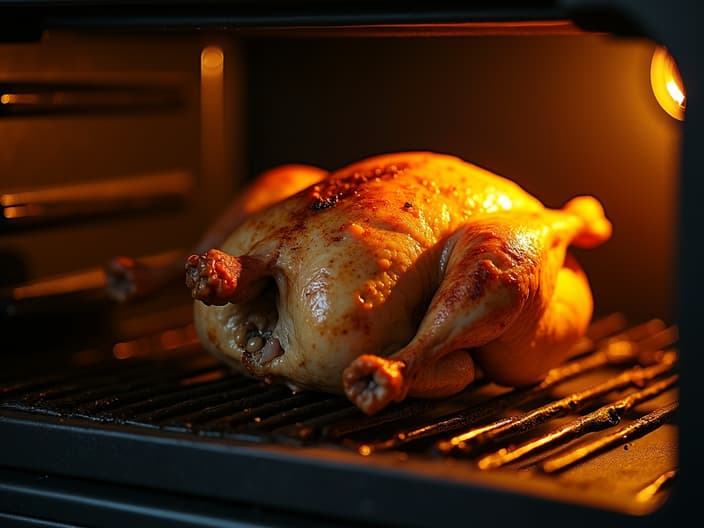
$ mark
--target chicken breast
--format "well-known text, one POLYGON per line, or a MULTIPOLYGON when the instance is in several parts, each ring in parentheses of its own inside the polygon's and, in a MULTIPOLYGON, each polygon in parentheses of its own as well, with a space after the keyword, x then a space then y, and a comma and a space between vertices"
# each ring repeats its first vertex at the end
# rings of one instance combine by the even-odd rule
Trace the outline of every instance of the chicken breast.
MULTIPOLYGON (((306 174, 320 181, 268 206, 242 218, 221 246, 188 257, 187 282, 195 298, 194 323, 204 347, 246 374, 298 387, 345 394, 364 412, 372 414, 408 396, 438 397, 456 393, 475 379, 478 367, 497 384, 524 385, 538 381, 547 371, 566 358, 592 318, 592 298, 588 281, 576 261, 566 252, 569 245, 592 247, 608 239, 612 228, 596 198, 585 196, 574 198, 560 210, 550 210, 511 181, 451 156, 418 151, 372 157, 326 175, 311 168, 306 174)), ((272 175, 248 192, 266 194, 272 175)))

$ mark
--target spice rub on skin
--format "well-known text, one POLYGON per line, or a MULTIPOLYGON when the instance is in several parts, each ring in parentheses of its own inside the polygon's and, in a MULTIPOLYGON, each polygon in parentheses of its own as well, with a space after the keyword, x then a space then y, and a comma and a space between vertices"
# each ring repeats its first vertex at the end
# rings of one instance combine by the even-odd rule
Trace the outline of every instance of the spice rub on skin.
POLYGON ((381 155, 348 166, 244 219, 218 249, 190 256, 187 265, 188 284, 195 296, 195 325, 205 347, 252 376, 285 381, 299 387, 346 394, 362 411, 372 414, 408 396, 441 397, 460 391, 475 379, 475 361, 495 382, 514 385, 532 383, 569 355, 572 345, 586 330, 592 311, 591 291, 584 273, 567 251, 568 246, 593 247, 609 238, 611 227, 594 197, 576 197, 559 210, 549 210, 513 182, 451 156, 422 152, 381 155), (265 323, 252 330, 252 313, 265 323))

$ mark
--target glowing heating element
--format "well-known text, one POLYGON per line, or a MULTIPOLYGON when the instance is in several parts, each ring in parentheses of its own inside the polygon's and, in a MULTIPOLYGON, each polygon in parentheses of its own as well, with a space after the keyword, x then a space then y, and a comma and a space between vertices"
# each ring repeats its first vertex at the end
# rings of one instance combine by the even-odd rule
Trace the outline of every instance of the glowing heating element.
POLYGON ((679 120, 683 120, 686 104, 686 95, 682 79, 676 64, 673 58, 664 47, 658 46, 655 51, 651 63, 650 76, 652 89, 657 101, 664 110, 672 117, 679 120))
POLYGON ((224 88, 224 52, 219 46, 206 46, 201 53, 201 169, 202 173, 216 176, 221 174, 225 165, 225 153, 224 88))

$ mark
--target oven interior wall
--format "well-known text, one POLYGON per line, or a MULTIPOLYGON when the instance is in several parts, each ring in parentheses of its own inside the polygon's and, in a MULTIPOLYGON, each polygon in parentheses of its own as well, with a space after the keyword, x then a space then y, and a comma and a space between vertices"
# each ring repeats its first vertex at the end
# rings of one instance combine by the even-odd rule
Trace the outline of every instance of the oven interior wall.
MULTIPOLYGON (((148 200, 135 207, 119 203, 105 213, 54 218, 40 215, 31 223, 16 222, 0 197, 0 324, 14 330, 23 343, 50 339, 53 344, 107 331, 132 334, 121 321, 140 318, 174 304, 190 305, 190 294, 179 284, 156 300, 133 303, 127 310, 102 301, 85 303, 87 295, 58 295, 40 303, 6 304, 9 287, 99 268, 117 255, 144 256, 190 247, 227 203, 235 185, 234 174, 241 174, 240 139, 235 119, 241 99, 238 56, 231 41, 208 33, 167 31, 48 31, 39 41, 0 44, 0 138, 0 195, 7 196, 20 191, 53 189, 111 181, 120 182, 144 181, 162 173, 186 175, 192 184, 179 200, 166 200, 153 206, 148 200), (209 46, 224 59, 220 68, 207 65, 204 52, 209 46), (133 88, 158 91, 155 99, 144 102, 133 88), (101 95, 102 91, 126 86, 128 91, 101 95), (174 93, 161 102, 162 89, 174 93), (32 331, 38 326, 47 329, 46 334, 32 331)), ((132 194, 129 182, 125 185, 128 200, 132 194)))
MULTIPOLYGON (((657 317, 672 320, 680 124, 659 108, 649 86, 649 64, 655 44, 642 40, 624 40, 603 36, 500 36, 365 38, 252 36, 225 32, 183 32, 145 33, 52 32, 37 43, 0 46, 0 83, 27 80, 48 83, 69 80, 167 82, 177 85, 184 96, 183 105, 164 111, 132 111, 22 116, 0 115, 0 190, 110 179, 163 170, 183 169, 193 174, 195 185, 181 208, 109 216, 33 229, 4 230, 0 238, 0 286, 100 265, 116 254, 140 255, 190 246, 243 180, 279 163, 302 162, 333 169, 368 155, 397 150, 431 150, 454 154, 513 179, 553 208, 577 194, 598 195, 615 227, 614 238, 602 247, 578 253, 595 290, 595 313, 624 312, 635 320, 657 317), (202 51, 213 44, 224 53, 224 71, 215 89, 202 67, 202 51)), ((187 303, 187 291, 179 287, 176 297, 187 303)))
MULTIPOLYGON (((5 191, 116 179, 174 169, 196 173, 200 166, 198 84, 200 39, 126 35, 49 33, 40 42, 0 46, 0 87, 8 83, 33 82, 48 90, 62 92, 61 83, 81 83, 100 86, 124 83, 151 85, 162 83, 178 87, 184 96, 181 104, 158 110, 124 107, 116 112, 101 108, 52 113, 50 107, 33 115, 6 113, 0 119, 3 146, 0 150, 1 187, 5 191)), ((178 225, 182 212, 167 214, 160 210, 156 215, 120 214, 107 218, 90 218, 84 222, 43 226, 39 229, 7 230, 3 233, 3 251, 17 249, 28 261, 25 273, 29 279, 76 270, 76 252, 81 252, 83 267, 103 262, 106 247, 119 254, 124 252, 149 253, 180 245, 183 238, 191 239, 201 226, 178 225)), ((192 195, 188 206, 196 210, 201 204, 192 195)), ((83 95, 87 103, 91 96, 89 92, 83 95)))
POLYGON ((581 35, 577 36, 518 36, 409 38, 305 39, 252 39, 244 41, 247 85, 247 146, 250 174, 283 162, 305 162, 333 169, 363 157, 388 151, 430 150, 454 154, 512 179, 552 207, 558 207, 575 194, 593 194, 600 198, 615 227, 613 239, 600 248, 578 253, 595 290, 595 313, 622 311, 635 318, 672 317, 677 178, 681 125, 659 108, 650 88, 649 73, 653 42, 581 35))

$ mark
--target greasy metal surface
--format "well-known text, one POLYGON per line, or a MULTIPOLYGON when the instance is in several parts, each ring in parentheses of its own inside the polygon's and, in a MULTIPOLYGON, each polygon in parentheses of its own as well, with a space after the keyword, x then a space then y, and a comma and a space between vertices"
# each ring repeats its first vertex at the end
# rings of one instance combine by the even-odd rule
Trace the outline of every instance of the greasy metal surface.
POLYGON ((525 478, 535 474, 573 488, 602 486, 605 493, 627 494, 633 504, 657 505, 677 473, 675 427, 670 423, 677 407, 676 329, 656 320, 630 327, 619 314, 595 322, 574 360, 551 371, 542 383, 515 391, 482 381, 454 397, 443 400, 409 400, 375 416, 365 416, 342 397, 308 392, 293 394, 285 386, 272 386, 237 375, 202 351, 190 327, 175 329, 117 344, 107 351, 83 351, 62 367, 53 366, 50 372, 21 369, 0 379, 0 413, 61 422, 68 421, 168 435, 178 434, 197 442, 214 440, 261 446, 281 446, 338 452, 341 448, 359 457, 360 462, 396 453, 411 466, 414 460, 439 465, 453 459, 480 474, 507 470, 525 478), (619 475, 628 466, 630 475, 619 475), (642 454, 635 464, 633 456, 642 454))

